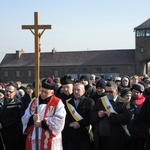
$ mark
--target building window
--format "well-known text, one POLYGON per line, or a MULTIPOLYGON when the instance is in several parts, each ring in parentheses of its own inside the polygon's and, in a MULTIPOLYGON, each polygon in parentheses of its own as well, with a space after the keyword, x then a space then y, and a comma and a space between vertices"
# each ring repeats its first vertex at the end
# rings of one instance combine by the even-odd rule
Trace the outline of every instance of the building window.
POLYGON ((58 70, 55 70, 54 72, 54 76, 56 76, 57 78, 58 74, 58 70))
POLYGON ((20 77, 20 71, 16 71, 16 77, 20 77))
POLYGON ((141 46, 140 51, 143 52, 144 50, 143 46, 142 48, 141 46))
POLYGON ((144 37, 145 35, 145 30, 137 30, 136 33, 137 35, 135 36, 140 37, 144 37))
POLYGON ((146 36, 150 36, 150 29, 146 29, 146 36))
POLYGON ((28 77, 32 77, 32 71, 30 69, 28 72, 28 77))
POLYGON ((8 77, 8 71, 4 71, 4 77, 8 77))

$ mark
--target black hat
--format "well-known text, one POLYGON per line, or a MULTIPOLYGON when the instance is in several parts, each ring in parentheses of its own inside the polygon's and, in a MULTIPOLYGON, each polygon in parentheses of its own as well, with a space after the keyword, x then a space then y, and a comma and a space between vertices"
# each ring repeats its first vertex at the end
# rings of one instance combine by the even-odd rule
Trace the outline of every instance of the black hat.
POLYGON ((122 88, 120 92, 121 95, 119 96, 123 97, 128 94, 131 94, 131 91, 130 90, 126 88, 122 88))
POLYGON ((150 84, 150 78, 146 77, 148 78, 144 78, 143 81, 144 82, 148 84, 150 84))
POLYGON ((54 90, 56 86, 55 82, 54 84, 52 80, 49 80, 49 78, 46 79, 43 79, 42 82, 42 87, 47 89, 54 90))
POLYGON ((73 84, 73 82, 69 76, 65 76, 61 78, 60 81, 62 85, 69 84, 73 84))
POLYGON ((99 87, 105 89, 106 88, 106 84, 105 80, 101 78, 101 79, 96 82, 96 88, 99 87))
POLYGON ((80 81, 83 79, 89 82, 89 77, 87 75, 83 75, 80 77, 80 81))
POLYGON ((32 84, 29 84, 25 87, 27 88, 28 87, 32 89, 33 89, 33 88, 32 84))
POLYGON ((142 84, 136 83, 132 85, 131 91, 134 89, 140 92, 141 94, 144 90, 144 86, 142 84))

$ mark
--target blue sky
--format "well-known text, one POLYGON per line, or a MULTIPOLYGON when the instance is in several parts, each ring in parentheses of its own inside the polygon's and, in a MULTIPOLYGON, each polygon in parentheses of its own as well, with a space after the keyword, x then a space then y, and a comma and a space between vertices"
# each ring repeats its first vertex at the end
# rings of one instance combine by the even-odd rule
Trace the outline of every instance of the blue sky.
POLYGON ((15 53, 15 51, 23 49, 25 53, 34 52, 34 37, 30 30, 21 30, 22 25, 33 25, 34 21, 34 12, 38 12, 39 24, 48 25, 52 25, 52 30, 45 30, 45 31, 41 38, 41 52, 49 52, 54 48, 58 51, 64 51, 97 50, 130 49, 135 49, 135 35, 134 28, 150 18, 149 8, 150 4, 150 0, 52 0, 27 0, 23 1, 19 0, 14 0, 10 1, 6 0, 1 2, 0 9, 0 28, 1 32, 0 41, 1 41, 0 48, 1 55, 0 56, 0 62, 6 53, 15 53))

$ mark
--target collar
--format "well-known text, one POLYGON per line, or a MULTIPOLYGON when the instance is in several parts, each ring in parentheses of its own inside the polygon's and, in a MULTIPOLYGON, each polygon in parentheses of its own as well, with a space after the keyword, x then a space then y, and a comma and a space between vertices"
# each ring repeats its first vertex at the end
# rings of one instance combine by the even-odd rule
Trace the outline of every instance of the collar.
POLYGON ((47 104, 51 98, 53 96, 55 95, 53 95, 49 97, 48 97, 45 99, 43 100, 40 96, 39 99, 39 104, 47 104))
POLYGON ((115 102, 117 101, 118 95, 112 100, 115 102))

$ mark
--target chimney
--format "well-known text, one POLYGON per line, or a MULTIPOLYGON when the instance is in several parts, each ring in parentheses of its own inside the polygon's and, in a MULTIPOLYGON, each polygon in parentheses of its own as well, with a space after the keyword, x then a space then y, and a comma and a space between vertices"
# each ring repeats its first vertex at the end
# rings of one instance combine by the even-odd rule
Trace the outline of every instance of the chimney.
POLYGON ((55 54, 56 53, 56 49, 54 47, 52 50, 52 54, 55 54))
POLYGON ((19 59, 24 52, 23 49, 21 50, 16 50, 16 58, 19 59))

